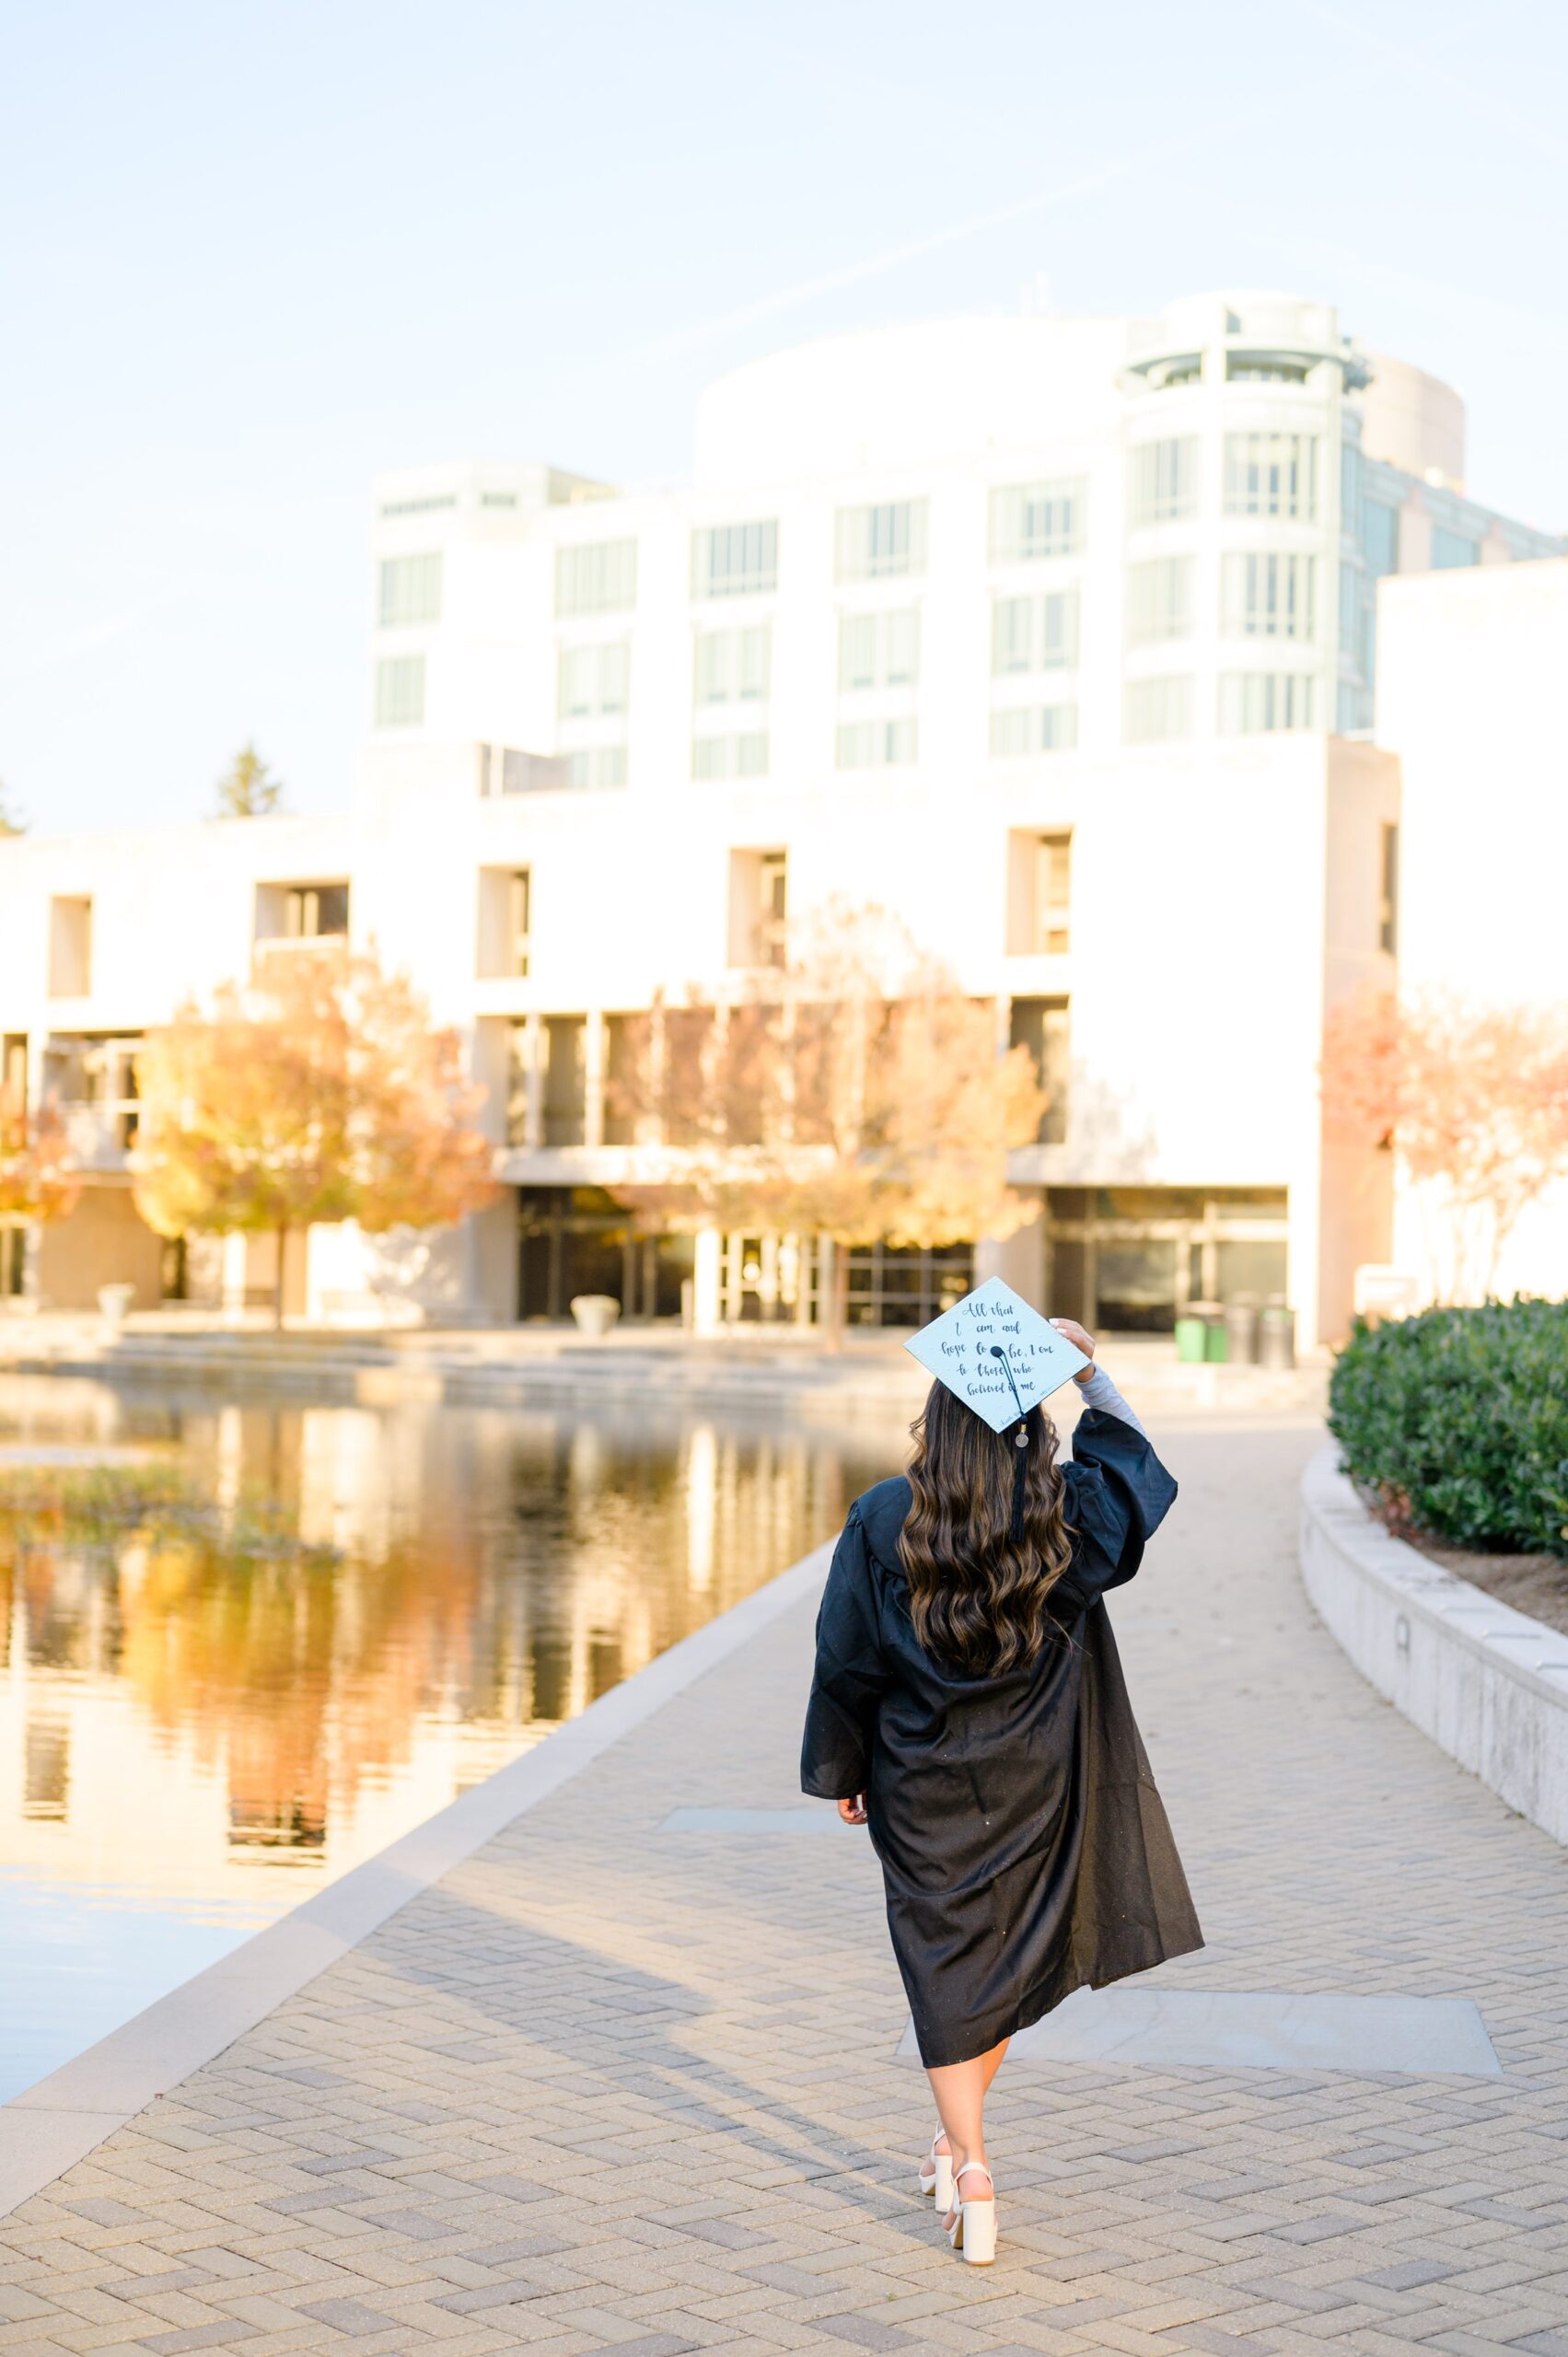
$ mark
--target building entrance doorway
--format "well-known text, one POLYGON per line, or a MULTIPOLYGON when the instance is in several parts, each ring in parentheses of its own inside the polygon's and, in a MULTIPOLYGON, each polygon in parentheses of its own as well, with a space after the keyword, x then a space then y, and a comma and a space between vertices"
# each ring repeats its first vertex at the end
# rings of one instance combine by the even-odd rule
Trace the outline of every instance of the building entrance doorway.
POLYGON ((573 1296, 598 1293, 618 1300, 624 1319, 680 1318, 683 1282, 692 1271, 694 1247, 691 1237, 645 1235, 638 1230, 632 1214, 602 1189, 588 1187, 519 1188, 518 1319, 568 1318, 573 1296))
POLYGON ((1287 1288, 1287 1196, 1285 1189, 1046 1189, 1047 1295, 1051 1315, 1075 1318, 1094 1330, 1169 1332, 1187 1303, 1284 1299, 1287 1288))

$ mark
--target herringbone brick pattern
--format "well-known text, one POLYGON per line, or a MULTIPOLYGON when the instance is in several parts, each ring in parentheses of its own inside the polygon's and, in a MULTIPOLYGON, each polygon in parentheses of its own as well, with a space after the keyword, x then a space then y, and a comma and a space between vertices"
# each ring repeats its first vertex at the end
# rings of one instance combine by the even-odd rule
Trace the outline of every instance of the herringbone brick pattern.
POLYGON ((912 2180, 929 2111, 923 2077, 892 2059, 905 2014, 865 1838, 657 1833, 679 1804, 789 1805, 812 1616, 781 1620, 0 2227, 0 2351, 356 2351, 366 2357, 613 2350, 621 2357, 845 2350, 1221 2357, 1568 2355, 1568 1981, 1562 1968, 1563 1854, 1456 1770, 1372 1696, 1313 1622, 1294 1573, 1295 1480, 1316 1434, 1263 1424, 1170 1435, 1184 1498, 1117 1616, 1133 1689, 1212 1945, 1166 1972, 1190 1987, 1472 1995, 1505 2066, 1503 2080, 1023 2065, 1001 2074, 993 2101, 1005 2244, 992 2270, 950 2258, 912 2180))

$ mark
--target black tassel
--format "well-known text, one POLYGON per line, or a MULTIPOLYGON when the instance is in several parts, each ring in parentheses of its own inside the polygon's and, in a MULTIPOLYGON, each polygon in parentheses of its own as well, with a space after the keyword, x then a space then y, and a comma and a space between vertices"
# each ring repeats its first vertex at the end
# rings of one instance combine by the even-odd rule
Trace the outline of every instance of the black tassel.
POLYGON ((1015 1435, 1016 1453, 1010 1523, 1010 1540, 1013 1545, 1021 1547, 1025 1537, 1025 1511, 1028 1443, 1029 1438, 1027 1416, 1006 1352, 1001 1345, 992 1344, 990 1354, 1000 1362, 1008 1380, 1021 1419, 1015 1435))
POLYGON ((1010 1538, 1013 1546, 1022 1546, 1025 1537, 1026 1486, 1028 1459, 1028 1436, 1027 1425, 1019 1425, 1015 1439, 1015 1462, 1010 1526, 1010 1538))

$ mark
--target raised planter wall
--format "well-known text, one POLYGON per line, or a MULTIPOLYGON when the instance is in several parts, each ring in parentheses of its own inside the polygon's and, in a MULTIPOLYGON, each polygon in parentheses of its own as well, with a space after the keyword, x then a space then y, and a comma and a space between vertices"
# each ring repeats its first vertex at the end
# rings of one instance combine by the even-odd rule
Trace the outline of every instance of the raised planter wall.
POLYGON ((1339 1451, 1332 1444, 1314 1457, 1303 1481, 1299 1550, 1304 1585, 1319 1615, 1355 1666, 1406 1717, 1514 1809, 1559 1840, 1568 1844, 1568 1637, 1509 1608, 1392 1537, 1369 1515, 1339 1467, 1339 1451))

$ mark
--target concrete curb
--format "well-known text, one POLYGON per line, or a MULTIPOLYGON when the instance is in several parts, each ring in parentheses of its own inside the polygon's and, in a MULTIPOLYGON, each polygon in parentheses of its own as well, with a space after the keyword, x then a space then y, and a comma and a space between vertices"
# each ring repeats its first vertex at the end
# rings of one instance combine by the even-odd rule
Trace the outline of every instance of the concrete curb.
POLYGON ((832 1548, 829 1541, 628 1678, 527 1753, 460 1795, 450 1805, 258 1933, 0 2108, 0 2217, 38 2193, 145 2107, 210 2061, 421 1893, 820 1585, 832 1548))
POLYGON ((1299 1547, 1303 1584, 1318 1614, 1355 1666, 1407 1718, 1517 1812, 1558 1840, 1568 1844, 1568 1637, 1491 1597, 1393 1537, 1371 1517, 1340 1468, 1338 1448, 1331 1445, 1315 1455, 1303 1480, 1299 1547))

